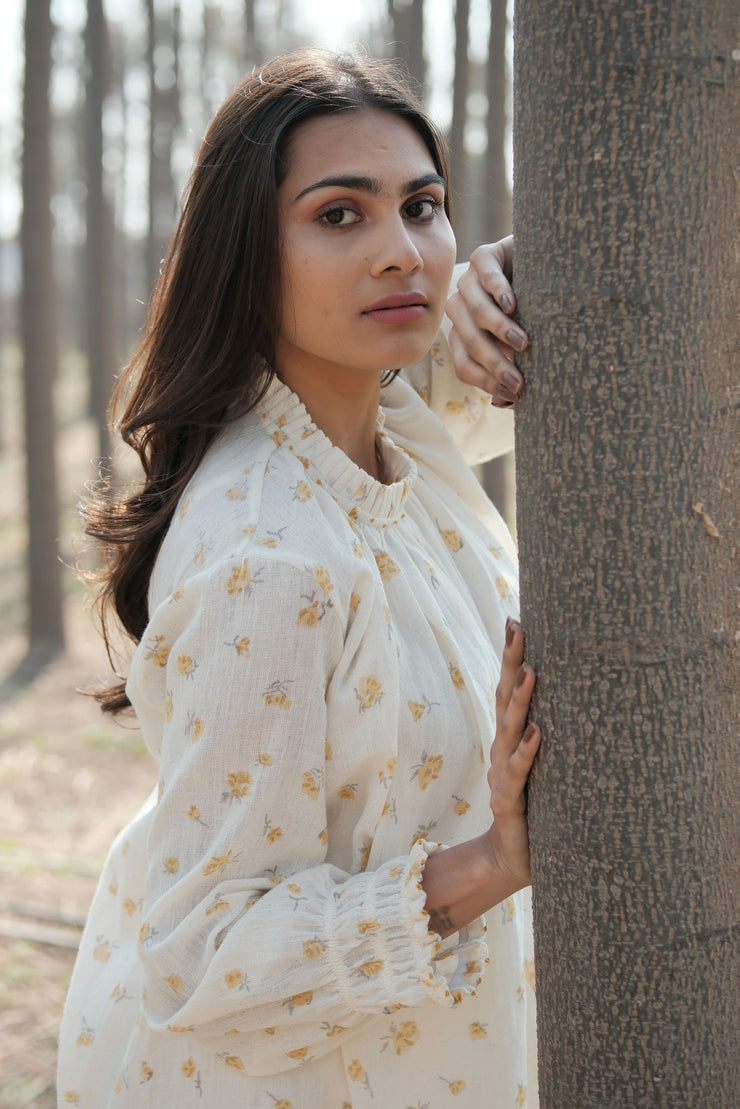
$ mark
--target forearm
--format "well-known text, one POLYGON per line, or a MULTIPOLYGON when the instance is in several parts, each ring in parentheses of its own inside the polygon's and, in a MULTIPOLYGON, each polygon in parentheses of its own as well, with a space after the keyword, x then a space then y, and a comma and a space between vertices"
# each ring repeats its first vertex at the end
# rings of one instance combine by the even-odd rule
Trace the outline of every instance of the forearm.
POLYGON ((495 866, 495 855, 491 847, 489 832, 479 837, 439 852, 428 858, 424 868, 422 883, 426 896, 426 910, 429 915, 429 928, 443 938, 465 926, 521 888, 523 884, 510 874, 503 874, 495 866))

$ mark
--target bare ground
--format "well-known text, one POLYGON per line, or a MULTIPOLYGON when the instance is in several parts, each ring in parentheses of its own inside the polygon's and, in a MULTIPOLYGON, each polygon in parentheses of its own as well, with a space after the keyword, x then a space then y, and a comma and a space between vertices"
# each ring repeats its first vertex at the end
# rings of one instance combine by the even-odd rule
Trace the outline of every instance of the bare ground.
MULTIPOLYGON (((76 691, 77 687, 89 687, 109 674, 104 650, 72 571, 65 571, 67 649, 41 668, 27 665, 25 635, 25 535, 21 445, 17 439, 19 401, 17 363, 12 354, 0 367, 0 708, 0 1109, 51 1109, 56 1103, 54 1082, 58 1027, 80 931, 109 843, 149 793, 156 779, 156 769, 136 731, 105 720, 94 702, 76 691)), ((95 450, 92 428, 79 416, 81 391, 79 372, 72 368, 61 381, 59 403, 62 426, 59 449, 63 507, 61 553, 66 564, 74 561, 74 534, 79 531, 74 505, 92 474, 90 460, 95 450)))

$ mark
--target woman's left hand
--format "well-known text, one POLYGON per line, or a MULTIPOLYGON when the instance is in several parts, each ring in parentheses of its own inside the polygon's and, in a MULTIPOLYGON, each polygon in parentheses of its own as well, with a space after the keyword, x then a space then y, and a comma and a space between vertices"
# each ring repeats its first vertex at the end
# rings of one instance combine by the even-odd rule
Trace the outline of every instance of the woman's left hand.
POLYGON ((504 649, 500 679, 496 694, 496 734, 491 750, 491 764, 488 775, 493 823, 488 833, 489 847, 494 868, 499 877, 509 877, 518 889, 531 883, 525 788, 542 736, 538 726, 526 723, 535 683, 535 670, 524 661, 524 635, 521 627, 516 621, 508 620, 506 630, 506 644, 504 649))
POLYGON ((522 376, 513 361, 515 352, 525 350, 529 341, 525 332, 510 318, 516 307, 516 300, 510 283, 513 263, 513 238, 509 236, 496 243, 478 247, 471 256, 469 268, 458 281, 457 292, 448 299, 446 311, 453 324, 449 339, 457 376, 463 381, 489 393, 496 407, 510 407, 518 398, 524 384, 522 376))

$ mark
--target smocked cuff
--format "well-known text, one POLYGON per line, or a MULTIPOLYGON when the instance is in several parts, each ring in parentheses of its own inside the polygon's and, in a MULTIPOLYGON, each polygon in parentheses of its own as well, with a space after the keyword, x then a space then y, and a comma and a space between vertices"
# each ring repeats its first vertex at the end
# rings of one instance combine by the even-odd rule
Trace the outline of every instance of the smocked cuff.
POLYGON ((345 1004, 355 1011, 375 1011, 392 1007, 428 1004, 430 1000, 447 1007, 458 1005, 466 994, 475 995, 481 980, 487 953, 485 941, 485 923, 482 917, 443 940, 429 929, 429 915, 425 908, 426 897, 421 880, 427 858, 444 849, 443 845, 420 841, 415 844, 408 855, 388 862, 371 874, 363 873, 349 879, 331 901, 325 921, 326 947, 337 988, 345 1004))

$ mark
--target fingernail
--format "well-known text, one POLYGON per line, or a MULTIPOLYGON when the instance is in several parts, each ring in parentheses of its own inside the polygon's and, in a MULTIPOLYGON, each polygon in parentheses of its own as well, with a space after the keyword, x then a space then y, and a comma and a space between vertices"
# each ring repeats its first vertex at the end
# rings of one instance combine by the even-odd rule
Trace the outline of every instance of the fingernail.
POLYGON ((505 637, 506 645, 509 646, 513 640, 514 634, 514 628, 513 623, 510 617, 507 617, 506 624, 506 628, 505 637))
POLYGON ((515 683, 516 688, 520 686, 524 683, 527 675, 527 671, 525 665, 522 665, 519 669, 516 678, 515 683))
POLYGON ((521 332, 511 329, 506 334, 507 342, 517 350, 522 350, 526 344, 526 337, 521 332))
POLYGON ((502 379, 513 393, 518 393, 522 387, 523 383, 522 379, 516 374, 507 370, 502 373, 502 379))
POLYGON ((527 727, 524 733, 522 738, 524 743, 531 741, 534 737, 536 733, 536 729, 535 725, 530 723, 527 727))
POLYGON ((509 312, 512 310, 513 306, 512 300, 507 294, 503 294, 501 300, 501 305, 504 311, 509 312))

